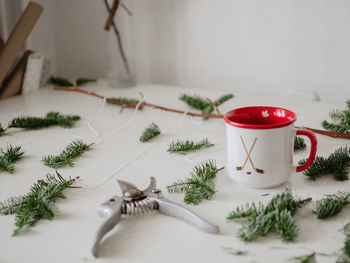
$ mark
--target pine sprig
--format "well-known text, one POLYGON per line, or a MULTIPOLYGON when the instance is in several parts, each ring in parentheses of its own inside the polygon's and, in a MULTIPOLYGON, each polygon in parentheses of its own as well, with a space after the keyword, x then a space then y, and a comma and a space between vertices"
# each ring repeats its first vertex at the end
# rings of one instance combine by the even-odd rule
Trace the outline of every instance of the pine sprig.
MULTIPOLYGON (((49 80, 50 83, 57 86, 70 87, 74 86, 73 85, 69 80, 64 78, 58 77, 56 77, 52 76, 49 80)), ((80 86, 90 82, 96 82, 96 79, 86 78, 78 78, 76 81, 77 85, 80 86)))
POLYGON ((341 255, 338 258, 336 262, 337 263, 349 263, 350 261, 350 223, 349 223, 345 225, 343 229, 344 234, 346 237, 345 242, 344 240, 344 245, 341 251, 341 255))
POLYGON ((48 174, 45 179, 38 180, 31 188, 28 194, 22 196, 12 197, 0 203, 0 214, 2 215, 15 214, 15 226, 18 227, 14 230, 13 235, 19 234, 34 226, 37 222, 43 219, 50 219, 54 218, 58 210, 55 204, 55 200, 58 198, 65 198, 62 192, 67 188, 73 188, 72 185, 77 178, 64 179, 57 171, 55 175, 48 174))
POLYGON ((73 127, 76 121, 80 120, 80 116, 76 115, 63 115, 57 112, 48 112, 45 117, 33 117, 29 116, 19 117, 13 118, 8 124, 7 128, 3 128, 0 124, 0 136, 6 134, 6 132, 9 128, 32 129, 38 129, 56 125, 60 126, 64 128, 69 128, 73 127))
POLYGON ((283 210, 279 212, 276 212, 275 223, 275 229, 276 231, 284 241, 291 241, 295 240, 298 235, 299 229, 293 217, 292 216, 291 212, 286 209, 283 210))
POLYGON ((185 193, 184 202, 188 204, 192 204, 196 205, 200 203, 203 199, 210 200, 214 196, 216 192, 215 188, 215 184, 214 180, 218 172, 224 168, 217 168, 216 164, 214 160, 209 160, 200 164, 196 165, 190 173, 190 177, 183 179, 179 179, 172 184, 166 187, 169 193, 185 193))
POLYGON ((56 169, 67 166, 73 167, 74 165, 74 159, 82 154, 87 151, 90 151, 91 149, 92 144, 89 144, 89 145, 85 143, 81 140, 76 140, 66 146, 66 148, 58 155, 50 155, 43 157, 42 161, 45 165, 50 167, 56 169))
POLYGON ((215 145, 211 143, 208 138, 206 138, 198 142, 191 141, 193 140, 179 141, 179 140, 175 142, 173 140, 169 146, 167 151, 171 153, 173 153, 186 154, 186 153, 198 150, 202 148, 206 148, 215 145))
POLYGON ((299 136, 295 136, 294 139, 294 150, 301 150, 306 148, 305 140, 303 138, 299 136))
POLYGON ((243 219, 243 224, 242 228, 238 230, 238 237, 245 241, 252 241, 273 231, 277 232, 283 240, 287 242, 295 240, 298 235, 298 228, 294 220, 293 216, 297 209, 301 207, 312 199, 310 198, 303 200, 294 197, 290 189, 286 188, 284 192, 276 194, 266 205, 260 203, 257 205, 254 203, 239 207, 229 213, 226 219, 230 220, 237 219, 243 219))
POLYGON ((330 131, 342 134, 349 133, 350 131, 350 101, 349 99, 346 103, 347 107, 345 110, 334 110, 329 113, 329 117, 331 118, 334 123, 331 123, 325 120, 322 123, 323 128, 330 131))
MULTIPOLYGON (((337 149, 327 158, 316 156, 312 164, 304 171, 304 175, 308 176, 310 179, 315 180, 320 177, 326 175, 333 174, 335 179, 339 181, 349 180, 350 158, 350 148, 346 147, 341 147, 337 149)), ((304 164, 307 160, 301 160, 298 164, 304 164)))
MULTIPOLYGON (((210 114, 214 111, 214 107, 213 106, 208 100, 201 97, 197 95, 192 96, 185 94, 184 94, 180 96, 180 100, 184 101, 186 104, 192 108, 199 110, 204 114, 210 114)), ((217 106, 221 105, 227 101, 234 97, 234 95, 232 94, 227 94, 220 97, 216 100, 215 99, 214 104, 217 106)))
MULTIPOLYGON (((111 97, 107 99, 111 99, 123 104, 133 104, 137 105, 139 102, 139 100, 133 98, 119 97, 111 97)), ((144 108, 141 106, 139 106, 138 110, 142 110, 144 108)), ((134 107, 129 107, 132 108, 136 108, 136 106, 134 107)), ((114 103, 110 102, 108 102, 112 104, 114 103)), ((117 106, 121 106, 123 105, 119 105, 117 106)), ((116 105, 115 103, 114 105, 116 105)))
POLYGON ((62 127, 65 128, 72 128, 74 125, 76 121, 80 120, 80 116, 76 115, 63 115, 57 112, 50 112, 46 114, 45 119, 53 122, 53 125, 57 125, 62 127))
POLYGON ((226 94, 224 95, 223 95, 214 101, 214 103, 216 106, 220 106, 221 105, 227 101, 233 98, 235 96, 232 94, 226 94))
POLYGON ((318 219, 322 219, 333 216, 337 214, 341 211, 344 206, 350 203, 350 193, 338 192, 337 194, 329 195, 324 198, 321 199, 316 201, 316 207, 315 214, 316 212, 318 219))
POLYGON ((21 151, 21 147, 20 146, 14 147, 11 144, 5 151, 2 149, 0 149, 0 173, 1 171, 11 173, 15 172, 14 171, 14 166, 13 164, 20 159, 21 159, 24 153, 25 152, 21 151))
POLYGON ((139 139, 142 142, 146 142, 160 134, 161 132, 157 124, 156 124, 152 122, 149 126, 146 127, 139 139))

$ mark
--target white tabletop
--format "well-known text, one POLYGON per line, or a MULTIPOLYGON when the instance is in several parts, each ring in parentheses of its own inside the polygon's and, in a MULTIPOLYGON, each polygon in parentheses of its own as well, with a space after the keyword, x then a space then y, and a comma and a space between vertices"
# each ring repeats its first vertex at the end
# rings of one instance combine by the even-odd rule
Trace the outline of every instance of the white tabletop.
MULTIPOLYGON (((79 189, 69 189, 64 192, 67 198, 57 200, 59 215, 51 221, 44 220, 25 233, 14 237, 10 236, 14 228, 14 216, 0 216, 0 262, 93 262, 201 262, 282 262, 294 256, 304 255, 313 251, 331 254, 342 249, 344 237, 341 228, 350 218, 350 208, 345 208, 341 214, 326 220, 318 220, 313 213, 314 202, 298 210, 295 216, 300 232, 296 242, 285 244, 273 233, 250 243, 244 243, 235 236, 241 225, 237 222, 227 223, 225 217, 235 207, 251 201, 267 202, 275 192, 284 188, 265 190, 246 189, 234 183, 227 175, 225 170, 219 173, 216 180, 217 193, 212 200, 203 202, 196 206, 183 204, 183 194, 167 194, 165 187, 177 179, 186 177, 195 164, 208 159, 215 159, 219 167, 226 164, 225 133, 225 122, 217 118, 204 121, 200 118, 191 118, 178 114, 147 108, 134 114, 134 110, 126 109, 120 114, 119 107, 110 104, 104 105, 101 99, 77 93, 57 91, 47 88, 23 96, 19 96, 0 102, 0 120, 4 125, 13 117, 24 115, 41 116, 50 111, 59 111, 66 114, 78 114, 83 118, 71 129, 56 127, 31 131, 21 131, 11 130, 7 136, 0 137, 0 146, 21 145, 26 156, 15 165, 15 174, 0 173, 0 200, 27 193, 32 184, 54 170, 44 166, 40 160, 45 155, 58 153, 71 141, 81 138, 88 142, 95 142, 94 149, 75 160, 74 168, 64 168, 59 170, 64 177, 77 176, 81 178, 76 184, 83 187, 79 189), (101 258, 94 259, 90 252, 93 236, 103 220, 96 213, 98 205, 121 191, 115 179, 124 179, 142 188, 148 185, 150 176, 156 177, 158 184, 167 198, 192 210, 210 222, 220 226, 220 235, 206 234, 183 222, 154 212, 150 214, 123 218, 119 225, 104 240, 100 249, 101 258), (216 146, 185 156, 166 153, 167 145, 174 139, 202 139, 207 136, 216 146), (140 143, 138 139, 144 127, 153 121, 161 127, 162 134, 148 143, 140 143), (247 255, 237 256, 227 253, 223 247, 247 251, 247 255)), ((299 116, 296 125, 320 128, 321 121, 328 117, 329 110, 345 106, 306 101, 294 101, 280 98, 241 94, 235 94, 235 98, 220 106, 221 113, 240 106, 261 105, 277 106, 293 110, 299 116)), ((140 85, 126 89, 109 88, 104 81, 89 85, 84 88, 107 96, 139 98, 139 91, 143 92, 147 101, 174 108, 190 110, 178 97, 183 93, 197 94, 215 99, 228 92, 216 90, 196 90, 156 85, 140 85)), ((312 181, 302 174, 293 174, 288 183, 298 196, 319 199, 322 195, 349 189, 350 182, 337 182, 331 176, 312 181)), ((318 135, 318 155, 328 155, 336 148, 350 143, 344 139, 334 139, 318 135)), ((336 257, 317 256, 318 262, 334 262, 336 257)), ((308 156, 308 150, 295 154, 295 161, 308 156)))

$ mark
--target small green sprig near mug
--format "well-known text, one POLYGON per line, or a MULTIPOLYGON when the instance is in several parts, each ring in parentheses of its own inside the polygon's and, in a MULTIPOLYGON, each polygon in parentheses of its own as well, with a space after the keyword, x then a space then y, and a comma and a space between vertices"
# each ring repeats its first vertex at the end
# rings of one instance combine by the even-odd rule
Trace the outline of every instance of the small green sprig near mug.
POLYGON ((209 200, 216 194, 214 178, 215 179, 218 172, 224 169, 224 167, 218 168, 214 160, 209 160, 207 161, 196 165, 190 173, 190 177, 183 179, 179 179, 172 184, 166 187, 169 193, 185 193, 184 199, 184 203, 198 205, 203 199, 209 200))
POLYGON ((296 240, 298 233, 298 227, 293 217, 296 210, 311 201, 311 198, 304 199, 302 200, 293 196, 291 189, 287 188, 281 193, 277 193, 265 206, 261 203, 257 204, 254 203, 239 207, 229 213, 226 219, 228 220, 243 219, 243 226, 238 231, 239 238, 245 241, 252 241, 271 232, 277 232, 282 239, 287 242, 296 240))
MULTIPOLYGON (((200 110, 203 114, 211 114, 214 110, 218 111, 217 107, 221 105, 227 101, 233 98, 235 96, 232 94, 227 94, 223 95, 214 101, 211 101, 209 98, 205 99, 201 97, 198 95, 192 96, 185 94, 183 94, 180 98, 180 100, 184 101, 187 105, 194 109, 200 110)), ((203 118, 206 119, 208 118, 203 118)))
MULTIPOLYGON (((328 175, 333 175, 336 180, 340 181, 349 180, 350 164, 350 148, 346 147, 340 147, 327 157, 316 156, 312 164, 304 171, 304 175, 308 176, 310 179, 315 180, 323 176, 328 175)), ((304 159, 299 161, 299 164, 303 164, 307 161, 304 159)))
POLYGON ((210 142, 208 138, 203 139, 203 140, 196 142, 192 140, 188 140, 182 141, 179 140, 175 142, 176 141, 172 141, 168 147, 168 150, 166 150, 170 153, 176 153, 185 155, 186 154, 190 152, 198 150, 202 148, 207 148, 213 146, 214 146, 214 144, 210 142))

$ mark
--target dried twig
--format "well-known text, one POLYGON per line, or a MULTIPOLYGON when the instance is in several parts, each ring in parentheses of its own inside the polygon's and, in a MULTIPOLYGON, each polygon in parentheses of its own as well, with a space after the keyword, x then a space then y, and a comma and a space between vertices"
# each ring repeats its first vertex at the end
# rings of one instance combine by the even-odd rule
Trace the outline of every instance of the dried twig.
MULTIPOLYGON (((104 100, 104 96, 98 94, 93 92, 89 92, 79 88, 76 83, 72 82, 70 82, 73 84, 74 88, 69 88, 56 86, 52 87, 56 90, 66 91, 77 92, 97 97, 104 100)), ((350 133, 342 134, 338 134, 338 133, 320 130, 306 127, 295 127, 309 130, 315 133, 320 134, 331 137, 338 138, 343 138, 350 139, 350 133)), ((183 114, 185 113, 185 111, 181 110, 173 109, 149 103, 145 101, 140 104, 140 106, 142 106, 149 107, 162 110, 176 113, 183 114)), ((223 115, 219 113, 220 114, 203 114, 190 112, 186 112, 186 114, 187 115, 195 117, 214 118, 223 118, 223 115)), ((113 99, 109 98, 105 99, 111 103, 118 105, 120 105, 124 108, 133 108, 137 106, 137 104, 125 104, 113 99)))
POLYGON ((211 105, 212 105, 215 110, 216 110, 217 114, 221 114, 217 106, 211 99, 207 98, 207 99, 211 105))
POLYGON ((315 133, 320 134, 331 137, 336 138, 343 138, 350 139, 350 133, 340 134, 341 133, 332 132, 316 129, 305 127, 297 127, 295 128, 300 128, 304 129, 309 130, 315 133))
MULTIPOLYGON (((128 61, 124 51, 123 46, 121 39, 120 33, 115 23, 112 18, 112 20, 111 23, 115 34, 117 39, 119 50, 120 53, 123 61, 124 67, 129 77, 130 77, 131 74, 128 61)), ((111 9, 108 3, 108 0, 104 0, 105 6, 109 14, 110 12, 111 14, 111 9)))
MULTIPOLYGON (((182 114, 184 114, 195 117, 214 118, 223 118, 223 115, 219 114, 203 114, 199 113, 187 112, 180 110, 169 108, 154 104, 149 103, 145 101, 144 101, 138 106, 143 107, 148 107, 161 110, 166 111, 182 114)), ((94 92, 89 92, 79 88, 77 85, 74 85, 74 88, 70 88, 55 86, 53 86, 53 89, 63 91, 77 92, 96 97, 102 99, 104 99, 105 97, 101 95, 94 92)), ((123 103, 111 98, 106 98, 106 100, 106 101, 114 104, 119 105, 125 108, 133 108, 137 106, 137 103, 129 104, 127 104, 123 103)))
POLYGON ((104 28, 107 31, 109 31, 113 21, 114 17, 119 6, 119 0, 114 0, 112 7, 110 8, 109 15, 104 28))

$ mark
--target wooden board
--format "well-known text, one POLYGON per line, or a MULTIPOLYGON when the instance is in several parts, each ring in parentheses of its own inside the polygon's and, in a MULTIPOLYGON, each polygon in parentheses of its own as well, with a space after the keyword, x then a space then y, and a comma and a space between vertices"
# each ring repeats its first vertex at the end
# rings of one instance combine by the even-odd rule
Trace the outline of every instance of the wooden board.
POLYGON ((16 95, 20 93, 23 81, 27 63, 29 55, 33 53, 33 51, 26 51, 15 67, 12 72, 4 82, 3 87, 0 91, 0 100, 16 95))
POLYGON ((43 10, 41 6, 31 1, 27 6, 5 44, 0 53, 0 84, 3 82, 10 69, 21 50, 27 38, 31 32, 36 23, 40 16, 43 10))

